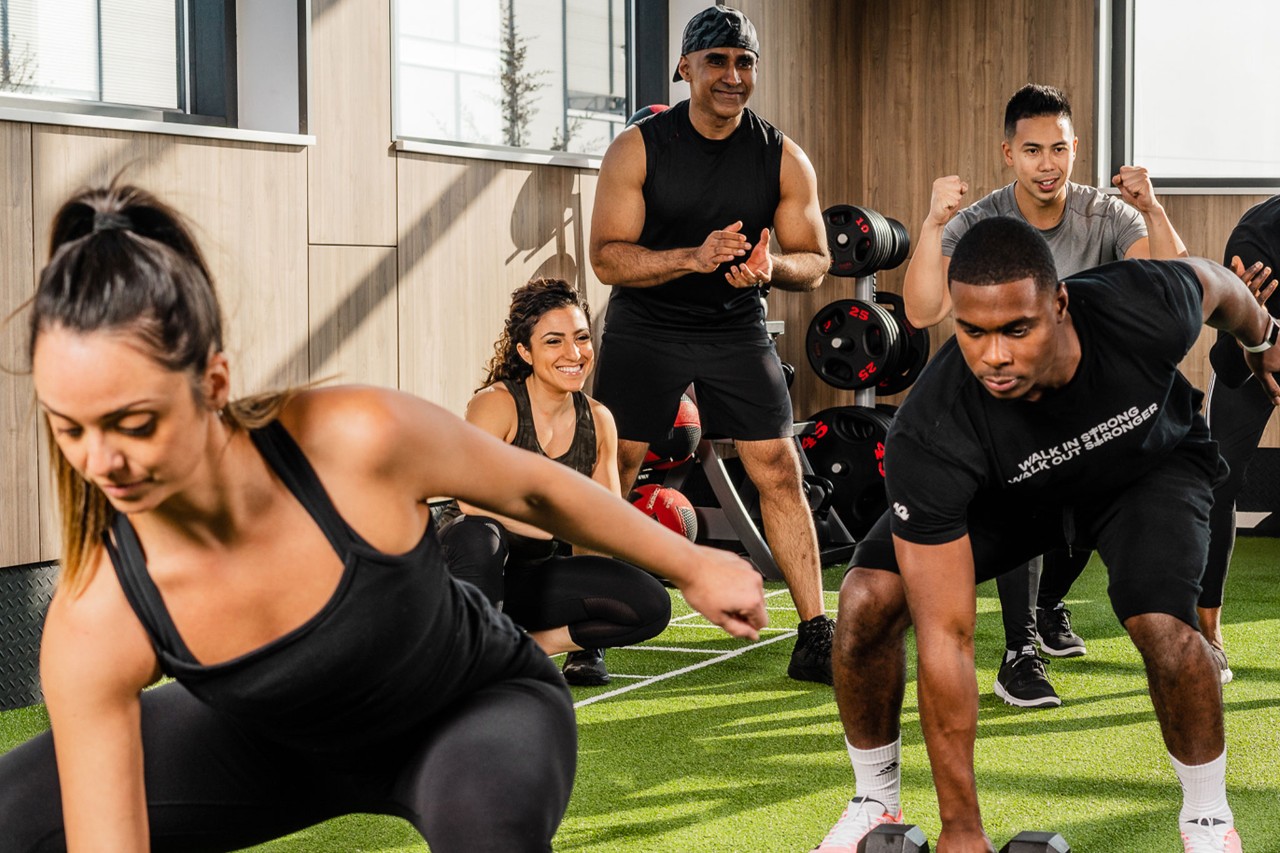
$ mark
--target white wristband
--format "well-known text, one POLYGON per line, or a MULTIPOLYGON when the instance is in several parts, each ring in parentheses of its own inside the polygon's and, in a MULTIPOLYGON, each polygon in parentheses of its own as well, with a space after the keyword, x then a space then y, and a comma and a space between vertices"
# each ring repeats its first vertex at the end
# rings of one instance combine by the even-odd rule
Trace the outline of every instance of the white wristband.
POLYGON ((1269 315, 1270 323, 1266 334, 1263 341, 1257 345, 1253 346, 1246 345, 1241 342, 1241 346, 1246 352, 1255 353, 1263 352, 1275 345, 1280 334, 1280 324, 1275 317, 1269 315))

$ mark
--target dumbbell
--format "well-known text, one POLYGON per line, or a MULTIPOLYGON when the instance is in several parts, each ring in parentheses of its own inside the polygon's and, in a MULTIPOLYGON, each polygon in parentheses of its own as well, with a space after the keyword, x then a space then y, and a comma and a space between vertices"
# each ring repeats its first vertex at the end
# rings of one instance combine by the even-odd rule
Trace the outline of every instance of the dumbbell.
POLYGON ((1070 853, 1070 847, 1061 834, 1051 832, 1022 831, 1001 848, 1000 853, 1070 853))
POLYGON ((929 844, 923 832, 919 827, 909 824, 883 824, 870 831, 858 844, 857 853, 929 853, 929 844))

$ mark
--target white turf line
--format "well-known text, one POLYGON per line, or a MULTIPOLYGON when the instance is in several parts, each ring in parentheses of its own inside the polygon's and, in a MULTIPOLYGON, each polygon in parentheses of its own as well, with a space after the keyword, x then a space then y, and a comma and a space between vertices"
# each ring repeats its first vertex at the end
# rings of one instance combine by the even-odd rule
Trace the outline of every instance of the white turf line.
MULTIPOLYGON (((709 659, 655 676, 645 677, 627 685, 592 696, 574 703, 575 709, 643 687, 710 666, 736 657, 746 652, 787 638, 796 634, 795 629, 773 629, 765 628, 764 631, 775 631, 779 632, 774 636, 743 647, 726 652, 706 652, 716 655, 709 659)), ((704 618, 697 611, 671 619, 669 624, 682 623, 686 620, 704 618)), ((784 589, 765 593, 765 599, 771 598, 789 592, 784 589)), ((705 627, 720 631, 720 627, 710 624, 704 625, 682 625, 682 627, 705 627)), ((661 647, 647 647, 648 648, 661 651, 661 647)), ((635 648, 647 648, 644 646, 636 646, 635 648)))
POLYGON ((720 654, 713 658, 639 681, 573 703, 575 709, 643 687, 729 660, 747 652, 796 635, 795 629, 752 644, 720 654))
MULTIPOLYGON (((629 650, 644 650, 683 653, 710 654, 716 656, 707 660, 655 676, 632 675, 611 673, 612 677, 622 679, 636 679, 633 683, 575 702, 575 709, 643 687, 729 660, 744 653, 796 635, 796 629, 771 628, 765 627, 760 633, 776 633, 773 637, 727 652, 722 652, 697 649, 643 645, 631 646, 629 650)), ((696 611, 670 619, 669 625, 678 623, 684 628, 699 628, 721 631, 720 627, 713 624, 684 624, 686 620, 705 618, 696 611)), ((785 588, 765 593, 767 599, 790 593, 785 588)), ((794 608, 774 607, 765 610, 790 611, 794 608)))

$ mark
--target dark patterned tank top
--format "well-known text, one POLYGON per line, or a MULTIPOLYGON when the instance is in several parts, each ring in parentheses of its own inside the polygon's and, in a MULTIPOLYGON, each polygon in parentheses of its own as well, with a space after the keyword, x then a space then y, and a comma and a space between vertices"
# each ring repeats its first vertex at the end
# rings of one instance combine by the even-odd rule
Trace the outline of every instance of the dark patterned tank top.
MULTIPOLYGON (((553 460, 567 466, 581 474, 590 477, 595 468, 597 457, 597 445, 595 427, 589 399, 584 392, 575 392, 573 396, 576 418, 573 440, 565 453, 553 460)), ((525 382, 504 379, 503 383, 514 399, 518 416, 517 432, 511 443, 515 446, 546 456, 545 452, 538 441, 528 392, 525 382)))

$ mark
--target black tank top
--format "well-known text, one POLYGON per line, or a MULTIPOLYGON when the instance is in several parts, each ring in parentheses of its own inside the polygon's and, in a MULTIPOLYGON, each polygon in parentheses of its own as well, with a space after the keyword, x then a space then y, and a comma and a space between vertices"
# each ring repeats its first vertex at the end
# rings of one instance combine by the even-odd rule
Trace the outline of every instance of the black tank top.
MULTIPOLYGON (((700 246, 710 233, 741 219, 748 240, 754 247, 763 228, 772 226, 779 199, 784 134, 746 108, 739 126, 726 140, 709 140, 698 133, 690 122, 688 100, 638 123, 646 150, 646 175, 643 188, 646 216, 638 244, 648 249, 659 250, 700 246)), ((617 287, 612 289, 605 328, 617 333, 640 334, 668 341, 684 341, 693 330, 701 341, 737 341, 764 336, 764 315, 759 288, 734 289, 723 276, 731 264, 727 262, 711 273, 692 273, 651 288, 617 287)))
POLYGON ((356 764, 396 751, 395 740, 424 726, 460 698, 494 682, 527 675, 556 683, 560 678, 549 658, 511 621, 488 604, 475 587, 455 581, 446 569, 431 521, 416 547, 402 555, 387 555, 374 549, 341 518, 301 450, 278 421, 250 434, 255 445, 270 466, 316 522, 343 561, 344 571, 335 593, 317 614, 287 635, 231 661, 205 666, 197 662, 181 638, 147 570, 141 545, 126 515, 118 514, 113 523, 114 543, 104 535, 112 562, 128 601, 151 639, 163 672, 178 680, 197 697, 241 727, 290 749, 356 764))
MULTIPOLYGON (((553 460, 567 466, 581 474, 590 477, 595 468, 597 457, 597 443, 593 417, 589 398, 583 392, 573 392, 573 400, 576 414, 575 431, 571 444, 565 453, 553 460)), ((546 456, 545 452, 538 441, 527 387, 524 381, 504 379, 503 383, 513 398, 517 411, 517 431, 511 445, 546 456)))

